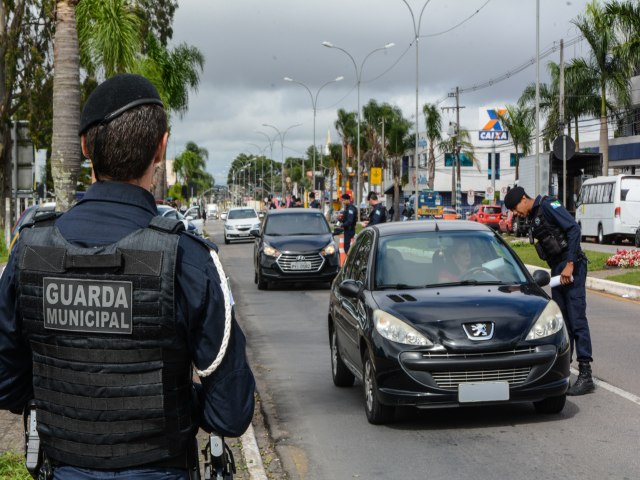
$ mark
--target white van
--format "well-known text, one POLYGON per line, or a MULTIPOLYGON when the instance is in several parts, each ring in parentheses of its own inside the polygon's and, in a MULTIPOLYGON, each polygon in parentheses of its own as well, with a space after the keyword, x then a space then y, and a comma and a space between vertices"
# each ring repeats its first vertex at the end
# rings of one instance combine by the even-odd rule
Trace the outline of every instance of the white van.
POLYGON ((597 177, 585 181, 582 186, 578 197, 576 211, 576 220, 581 227, 582 237, 596 237, 598 243, 615 242, 627 237, 633 242, 636 231, 640 224, 640 176, 626 175, 619 175, 615 176, 597 177))

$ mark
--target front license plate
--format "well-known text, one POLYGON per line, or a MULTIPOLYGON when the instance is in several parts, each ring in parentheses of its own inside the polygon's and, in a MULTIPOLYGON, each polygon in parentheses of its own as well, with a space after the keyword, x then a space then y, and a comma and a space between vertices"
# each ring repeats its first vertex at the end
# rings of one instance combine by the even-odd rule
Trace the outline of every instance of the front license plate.
POLYGON ((311 262, 292 262, 291 265, 291 269, 294 270, 307 270, 311 269, 311 262))
POLYGON ((463 383, 459 384, 459 390, 458 395, 460 403, 482 402, 495 401, 504 401, 509 400, 509 386, 508 382, 482 382, 478 383, 463 383))

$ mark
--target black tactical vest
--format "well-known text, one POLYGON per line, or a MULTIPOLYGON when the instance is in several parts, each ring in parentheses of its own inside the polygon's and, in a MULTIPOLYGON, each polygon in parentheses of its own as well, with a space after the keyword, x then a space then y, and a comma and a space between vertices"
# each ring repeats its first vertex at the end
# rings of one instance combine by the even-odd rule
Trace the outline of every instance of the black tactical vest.
POLYGON ((544 216, 542 202, 547 197, 543 197, 540 202, 534 215, 530 232, 530 240, 532 244, 534 238, 539 241, 535 245, 536 251, 539 257, 543 260, 551 264, 558 263, 561 259, 563 252, 567 252, 568 242, 565 232, 559 226, 551 224, 544 216))
POLYGON ((193 416, 191 363, 186 344, 176 334, 174 315, 174 285, 176 257, 179 235, 169 233, 165 220, 157 216, 147 228, 136 231, 114 244, 92 248, 77 247, 67 243, 55 226, 30 228, 22 231, 17 257, 19 307, 22 318, 23 334, 31 346, 33 357, 33 385, 38 414, 38 431, 46 453, 54 462, 73 466, 111 470, 130 467, 160 465, 186 468, 186 451, 198 428, 193 416))

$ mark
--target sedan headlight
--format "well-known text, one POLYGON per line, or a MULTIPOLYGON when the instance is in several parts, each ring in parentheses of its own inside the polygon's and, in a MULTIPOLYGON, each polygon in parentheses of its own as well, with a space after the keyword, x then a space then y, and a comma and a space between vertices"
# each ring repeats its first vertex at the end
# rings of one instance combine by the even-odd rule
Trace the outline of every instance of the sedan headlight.
POLYGON ((325 256, 329 256, 335 254, 337 250, 337 246, 334 242, 330 242, 321 252, 321 255, 325 256))
POLYGON ((373 315, 373 319, 376 330, 383 337, 394 342, 408 345, 419 346, 433 346, 432 342, 414 328, 410 326, 406 323, 390 314, 381 310, 374 310, 373 315))
POLYGON ((527 335, 526 340, 534 340, 546 337, 554 334, 558 332, 563 328, 564 324, 563 316, 561 311, 557 304, 553 301, 549 301, 549 302, 534 324, 527 335))
POLYGON ((251 230, 260 230, 261 224, 262 223, 255 223, 251 228, 251 230))
POLYGON ((276 249, 266 243, 264 243, 263 253, 267 256, 273 257, 277 257, 281 255, 281 253, 276 249))
POLYGON ((233 230, 234 228, 234 226, 229 224, 225 224, 224 226, 225 230, 233 230))

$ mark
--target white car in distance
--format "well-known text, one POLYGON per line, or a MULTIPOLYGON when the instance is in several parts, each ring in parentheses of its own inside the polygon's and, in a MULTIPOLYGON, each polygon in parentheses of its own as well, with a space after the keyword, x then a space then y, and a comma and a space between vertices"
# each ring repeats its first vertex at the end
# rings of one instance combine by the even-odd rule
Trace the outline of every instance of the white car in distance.
POLYGON ((256 211, 254 208, 244 207, 237 207, 229 209, 224 226, 224 236, 225 244, 229 244, 233 240, 249 240, 253 241, 253 237, 248 233, 252 230, 260 228, 261 223, 256 211))

